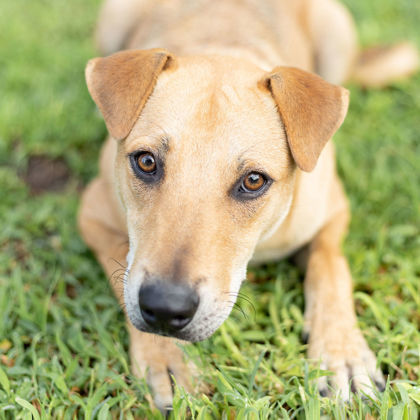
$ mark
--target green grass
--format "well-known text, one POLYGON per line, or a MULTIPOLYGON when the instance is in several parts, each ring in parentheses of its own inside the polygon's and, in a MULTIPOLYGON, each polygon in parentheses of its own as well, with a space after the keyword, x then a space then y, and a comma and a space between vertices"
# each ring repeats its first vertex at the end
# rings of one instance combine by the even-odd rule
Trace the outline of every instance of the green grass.
MULTIPOLYGON (((93 177, 97 168, 97 154, 106 130, 85 88, 83 72, 85 62, 95 54, 91 35, 97 15, 98 0, 16 0, 0 2, 0 419, 89 418, 161 418, 160 413, 151 410, 145 398, 150 394, 145 384, 130 375, 123 315, 97 262, 78 236, 75 222, 80 186, 93 177), (31 196, 21 176, 32 153, 64 158, 72 172, 71 180, 63 192, 31 196)), ((353 86, 349 116, 336 138, 339 168, 352 204, 353 223, 345 248, 355 278, 355 297, 360 326, 388 378, 386 391, 369 400, 356 399, 351 405, 345 406, 317 395, 313 380, 317 374, 305 361, 306 346, 301 343, 303 303, 302 274, 286 261, 252 271, 258 282, 245 284, 243 291, 252 299, 256 312, 245 302, 241 302, 246 318, 236 311, 210 340, 184 349, 197 362, 212 390, 209 396, 189 396, 178 389, 174 403, 173 419, 191 417, 201 419, 350 418, 417 419, 420 412, 420 143, 420 75, 384 90, 367 92, 353 86)), ((358 22, 363 45, 410 38, 420 46, 420 3, 412 0, 346 0, 358 22)))

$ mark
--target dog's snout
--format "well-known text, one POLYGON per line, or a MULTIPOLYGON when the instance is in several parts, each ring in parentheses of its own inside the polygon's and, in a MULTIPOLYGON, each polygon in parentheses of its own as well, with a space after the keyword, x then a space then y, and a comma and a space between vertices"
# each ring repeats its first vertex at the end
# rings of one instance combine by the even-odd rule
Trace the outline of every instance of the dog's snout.
POLYGON ((164 282, 157 282, 142 285, 139 292, 139 304, 141 313, 145 322, 155 330, 168 332, 175 330, 180 330, 190 323, 198 307, 199 301, 199 297, 196 291, 187 285, 164 282))

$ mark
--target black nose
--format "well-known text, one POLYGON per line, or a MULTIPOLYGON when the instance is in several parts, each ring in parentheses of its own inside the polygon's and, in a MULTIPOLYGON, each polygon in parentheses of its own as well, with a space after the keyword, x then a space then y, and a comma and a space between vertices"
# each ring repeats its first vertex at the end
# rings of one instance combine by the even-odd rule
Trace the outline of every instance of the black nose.
POLYGON ((192 319, 197 309, 199 302, 199 297, 195 290, 186 285, 159 281, 142 285, 139 292, 139 304, 141 313, 146 323, 155 329, 162 330, 168 332, 172 330, 179 330, 185 327, 192 319))

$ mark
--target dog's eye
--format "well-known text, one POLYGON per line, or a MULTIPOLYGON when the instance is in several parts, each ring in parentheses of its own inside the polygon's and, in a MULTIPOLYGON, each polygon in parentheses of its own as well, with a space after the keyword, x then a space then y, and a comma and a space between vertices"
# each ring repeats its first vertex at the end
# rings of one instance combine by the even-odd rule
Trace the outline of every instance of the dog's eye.
POLYGON ((151 174, 155 172, 157 167, 156 161, 152 153, 146 152, 144 152, 139 154, 136 158, 136 162, 140 170, 144 172, 144 173, 151 174))
POLYGON ((243 180, 241 186, 244 191, 251 192, 255 192, 259 190, 264 186, 266 181, 265 177, 261 174, 256 172, 250 172, 243 180))
POLYGON ((163 174, 163 166, 161 161, 150 152, 146 151, 137 151, 129 155, 129 157, 132 169, 137 178, 147 183, 154 183, 160 180, 163 174))
POLYGON ((239 180, 235 187, 233 188, 232 193, 235 198, 241 200, 245 200, 257 198, 261 196, 268 188, 272 184, 272 179, 264 174, 256 171, 252 171, 247 174, 239 180))

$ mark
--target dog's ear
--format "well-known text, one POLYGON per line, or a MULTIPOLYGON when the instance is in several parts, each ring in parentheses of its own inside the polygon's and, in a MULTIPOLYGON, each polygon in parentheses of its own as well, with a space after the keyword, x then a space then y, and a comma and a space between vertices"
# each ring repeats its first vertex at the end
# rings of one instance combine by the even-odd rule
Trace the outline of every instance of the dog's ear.
POLYGON ((175 59, 170 53, 162 49, 152 49, 150 50, 129 50, 120 52, 104 58, 96 58, 89 61, 85 72, 88 89, 93 99, 99 108, 105 120, 109 133, 116 139, 123 139, 129 134, 140 114, 156 83, 158 75, 175 59))
POLYGON ((269 89, 277 105, 280 116, 284 125, 288 142, 293 158, 300 169, 309 172, 313 170, 324 146, 343 122, 347 111, 349 100, 349 92, 344 88, 331 84, 314 74, 296 68, 286 67, 277 67, 261 81, 263 87, 269 89))

